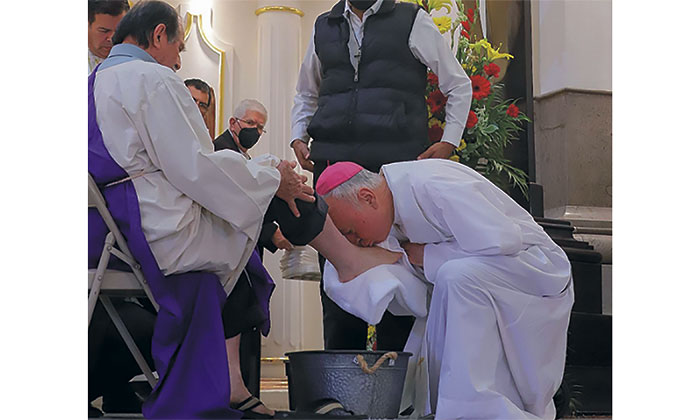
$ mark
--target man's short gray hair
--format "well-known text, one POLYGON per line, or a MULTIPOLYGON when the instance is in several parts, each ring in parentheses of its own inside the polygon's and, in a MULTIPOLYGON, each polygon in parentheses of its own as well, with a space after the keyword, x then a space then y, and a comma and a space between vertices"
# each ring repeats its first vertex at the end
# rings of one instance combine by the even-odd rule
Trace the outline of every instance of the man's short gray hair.
POLYGON ((362 188, 368 188, 373 190, 382 184, 382 175, 363 169, 355 175, 326 194, 321 197, 326 198, 333 198, 339 200, 344 200, 355 205, 360 205, 357 196, 358 191, 362 188))
POLYGON ((233 117, 240 119, 244 117, 245 113, 250 110, 258 112, 262 114, 267 120, 267 111, 263 104, 258 101, 254 99, 244 99, 235 108, 233 113, 233 117))

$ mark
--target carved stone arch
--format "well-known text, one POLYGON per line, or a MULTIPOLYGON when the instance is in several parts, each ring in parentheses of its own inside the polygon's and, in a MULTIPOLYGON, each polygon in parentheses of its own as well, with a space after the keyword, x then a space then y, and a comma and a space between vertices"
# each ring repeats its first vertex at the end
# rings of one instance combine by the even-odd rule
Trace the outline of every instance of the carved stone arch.
POLYGON ((216 36, 211 25, 212 13, 206 14, 193 14, 186 10, 183 20, 185 32, 185 51, 181 53, 182 67, 177 74, 184 80, 190 78, 197 78, 203 80, 213 88, 215 101, 214 118, 215 136, 223 132, 226 127, 226 112, 232 110, 233 106, 232 102, 233 98, 232 92, 233 70, 232 60, 233 54, 233 47, 216 36))

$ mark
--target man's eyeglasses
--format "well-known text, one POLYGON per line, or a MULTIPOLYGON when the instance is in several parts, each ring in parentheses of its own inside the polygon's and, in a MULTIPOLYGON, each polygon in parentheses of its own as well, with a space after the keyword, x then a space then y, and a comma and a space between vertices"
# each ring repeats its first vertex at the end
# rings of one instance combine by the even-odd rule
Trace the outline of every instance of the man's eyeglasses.
POLYGON ((264 125, 260 124, 257 124, 255 121, 249 120, 238 119, 239 121, 247 124, 247 125, 256 127, 257 129, 263 133, 266 133, 266 130, 264 129, 264 125))
POLYGON ((195 102, 200 109, 206 112, 208 110, 209 106, 209 104, 199 101, 195 100, 195 102))

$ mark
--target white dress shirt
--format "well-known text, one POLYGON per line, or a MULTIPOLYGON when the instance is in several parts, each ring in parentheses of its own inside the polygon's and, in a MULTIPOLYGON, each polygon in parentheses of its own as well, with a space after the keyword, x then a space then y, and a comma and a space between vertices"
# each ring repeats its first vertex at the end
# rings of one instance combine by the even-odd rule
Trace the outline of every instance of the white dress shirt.
MULTIPOLYGON (((459 145, 466 123, 472 96, 471 82, 452 52, 447 42, 440 33, 432 19, 422 8, 416 16, 409 39, 409 47, 415 58, 432 70, 439 77, 439 88, 447 97, 445 126, 442 141, 449 142, 455 146, 459 145)), ((292 112, 292 143, 296 138, 308 143, 310 138, 307 132, 308 126, 317 108, 321 79, 321 63, 315 51, 315 25, 299 74, 292 112)), ((382 4, 382 0, 377 0, 363 15, 362 20, 352 11, 346 0, 344 15, 355 36, 350 36, 348 41, 350 60, 355 68, 357 65, 357 59, 353 51, 357 51, 356 42, 361 47, 365 23, 370 15, 376 14, 382 4)))
POLYGON ((105 60, 101 58, 92 53, 92 52, 89 48, 88 51, 88 75, 92 73, 92 71, 96 68, 98 64, 102 63, 105 60))

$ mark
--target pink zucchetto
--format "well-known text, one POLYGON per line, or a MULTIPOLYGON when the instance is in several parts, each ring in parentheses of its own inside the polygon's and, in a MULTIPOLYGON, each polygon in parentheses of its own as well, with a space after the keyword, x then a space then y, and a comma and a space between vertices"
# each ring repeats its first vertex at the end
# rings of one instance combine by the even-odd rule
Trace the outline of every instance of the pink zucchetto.
POLYGON ((354 176, 364 168, 356 163, 346 161, 344 162, 338 162, 327 167, 318 178, 316 185, 316 192, 321 196, 325 195, 354 176))

